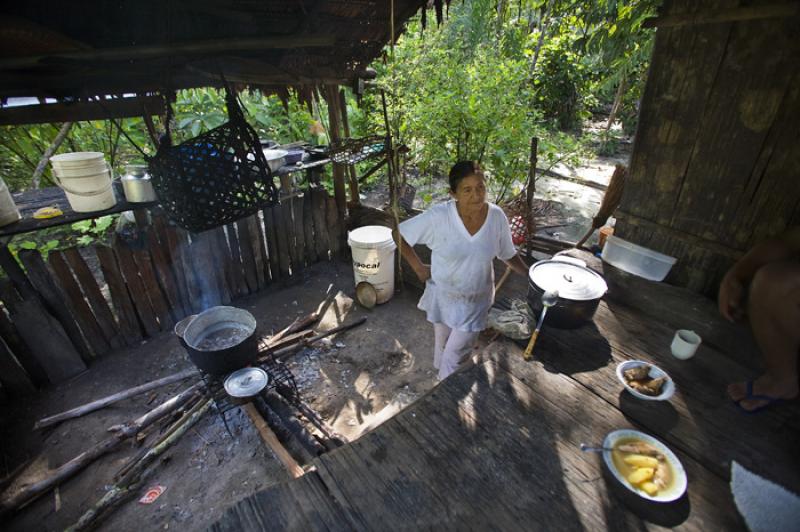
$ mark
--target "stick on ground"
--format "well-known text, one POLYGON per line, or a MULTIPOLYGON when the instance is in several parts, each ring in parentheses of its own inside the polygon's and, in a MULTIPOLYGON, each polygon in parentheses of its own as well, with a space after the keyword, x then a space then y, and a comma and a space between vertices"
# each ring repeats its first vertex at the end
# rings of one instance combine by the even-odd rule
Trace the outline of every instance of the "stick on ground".
POLYGON ((267 444, 292 477, 297 478, 304 475, 304 471, 279 441, 277 437, 252 403, 249 403, 241 407, 250 417, 263 441, 267 444))
POLYGON ((134 421, 125 424, 111 436, 75 457, 52 472, 49 476, 44 479, 24 487, 15 493, 3 497, 0 501, 0 519, 6 515, 59 485, 79 472, 100 457, 115 449, 120 443, 164 416, 179 408, 193 397, 200 387, 199 382, 171 398, 167 401, 134 421))
POLYGON ((121 481, 110 489, 105 494, 94 506, 84 513, 76 523, 67 529, 67 532, 76 532, 88 529, 96 525, 98 520, 140 486, 143 479, 142 471, 176 442, 199 420, 212 404, 212 399, 207 399, 191 410, 172 426, 167 435, 163 438, 141 458, 121 481))
POLYGON ((41 419, 34 425, 34 429, 37 430, 60 422, 69 419, 75 418, 100 409, 122 400, 139 395, 156 388, 184 380, 190 377, 198 375, 197 369, 191 369, 178 373, 131 388, 97 400, 61 413, 41 419))

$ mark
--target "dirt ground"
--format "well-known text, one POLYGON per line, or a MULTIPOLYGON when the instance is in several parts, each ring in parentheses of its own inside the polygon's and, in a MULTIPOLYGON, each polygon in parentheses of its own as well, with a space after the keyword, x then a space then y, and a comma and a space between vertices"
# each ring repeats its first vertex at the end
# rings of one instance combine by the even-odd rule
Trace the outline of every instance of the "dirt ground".
MULTIPOLYGON (((328 297, 330 302, 317 329, 325 329, 366 315, 366 323, 294 356, 289 365, 304 399, 338 432, 352 440, 401 409, 436 384, 432 360, 432 329, 415 305, 420 293, 411 287, 396 294, 391 301, 370 311, 353 304, 353 277, 349 263, 318 264, 307 271, 303 283, 235 301, 235 305, 251 311, 258 321, 260 334, 269 335, 290 323, 294 318, 313 312, 328 297)), ((261 440, 247 417, 238 408, 225 413, 234 438, 228 434, 218 414, 210 411, 165 455, 166 459, 151 471, 140 490, 104 520, 100 529, 120 531, 136 530, 203 529, 219 518, 226 507, 265 487, 290 478, 261 440), (151 505, 137 503, 148 487, 162 485, 167 490, 151 505)), ((31 481, 48 468, 56 468, 108 435, 107 427, 134 419, 188 385, 179 383, 117 404, 40 432, 33 432, 32 425, 38 419, 192 366, 173 334, 164 333, 133 348, 121 350, 96 361, 87 372, 70 381, 3 408, 0 428, 3 476, 25 461, 32 461, 21 478, 31 481)), ((2 529, 14 531, 62 530, 76 521, 84 511, 101 498, 117 470, 138 450, 126 442, 115 452, 103 457, 55 491, 48 493, 16 514, 2 529)))

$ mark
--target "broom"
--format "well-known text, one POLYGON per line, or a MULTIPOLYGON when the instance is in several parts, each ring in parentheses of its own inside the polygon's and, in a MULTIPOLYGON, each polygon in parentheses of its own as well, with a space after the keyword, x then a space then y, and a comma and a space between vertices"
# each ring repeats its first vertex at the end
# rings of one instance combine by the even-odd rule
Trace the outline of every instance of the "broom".
POLYGON ((575 247, 580 248, 596 230, 603 226, 618 206, 621 200, 627 173, 626 167, 622 165, 616 165, 615 169, 608 186, 602 201, 597 215, 593 218, 592 225, 582 238, 576 243, 575 247))

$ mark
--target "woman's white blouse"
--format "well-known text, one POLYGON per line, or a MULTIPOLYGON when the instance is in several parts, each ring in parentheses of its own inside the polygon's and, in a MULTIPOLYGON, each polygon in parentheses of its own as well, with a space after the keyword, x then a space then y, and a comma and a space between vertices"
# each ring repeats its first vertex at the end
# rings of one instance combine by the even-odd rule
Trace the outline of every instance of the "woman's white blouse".
POLYGON ((443 323, 451 328, 464 331, 481 331, 486 327, 488 312, 494 297, 494 280, 493 261, 495 257, 505 260, 511 259, 516 254, 507 217, 499 207, 490 203, 486 220, 477 233, 470 235, 458 214, 455 201, 451 200, 432 207, 423 213, 400 224, 400 233, 409 245, 424 244, 432 250, 431 267, 431 279, 427 281, 425 291, 418 306, 427 313, 427 320, 433 323, 443 323))

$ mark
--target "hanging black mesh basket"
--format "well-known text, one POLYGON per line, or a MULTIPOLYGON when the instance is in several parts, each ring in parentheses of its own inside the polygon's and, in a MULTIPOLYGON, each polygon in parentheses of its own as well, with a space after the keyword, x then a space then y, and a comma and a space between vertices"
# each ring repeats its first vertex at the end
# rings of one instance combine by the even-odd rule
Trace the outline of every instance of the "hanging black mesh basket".
POLYGON ((156 155, 148 161, 150 174, 161 205, 168 215, 177 225, 193 232, 200 232, 238 220, 278 201, 278 193, 255 130, 246 122, 233 91, 226 88, 226 97, 229 119, 226 123, 177 146, 171 146, 168 141, 162 142, 156 155))

